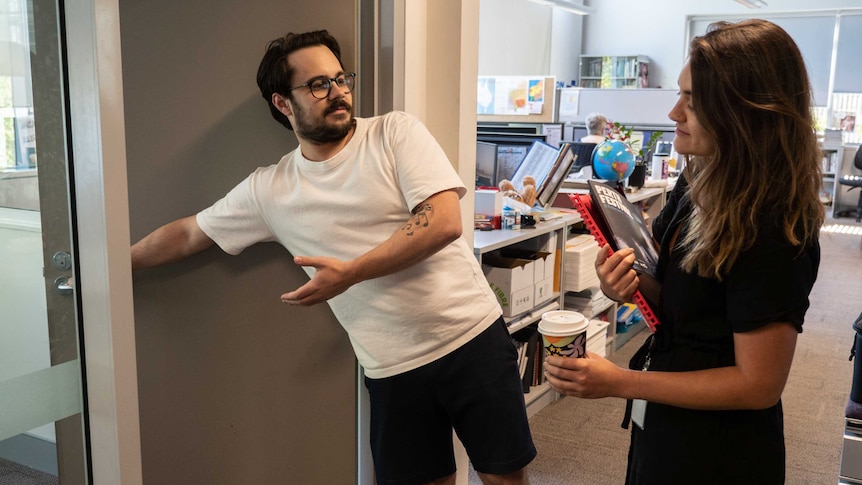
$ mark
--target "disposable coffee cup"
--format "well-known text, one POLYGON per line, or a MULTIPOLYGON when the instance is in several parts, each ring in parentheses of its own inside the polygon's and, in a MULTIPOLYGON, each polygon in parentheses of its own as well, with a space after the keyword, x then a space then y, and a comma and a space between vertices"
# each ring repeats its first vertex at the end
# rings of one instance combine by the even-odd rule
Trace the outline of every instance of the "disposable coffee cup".
POLYGON ((588 321, 581 313, 564 310, 546 311, 542 316, 538 326, 538 330, 542 336, 543 345, 548 355, 579 358, 586 356, 586 346, 588 321))

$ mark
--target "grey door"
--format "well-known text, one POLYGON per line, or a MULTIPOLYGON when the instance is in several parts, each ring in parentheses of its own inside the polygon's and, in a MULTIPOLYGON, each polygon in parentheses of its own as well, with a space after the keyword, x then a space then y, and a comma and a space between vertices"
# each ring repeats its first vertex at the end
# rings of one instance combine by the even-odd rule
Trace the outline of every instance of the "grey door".
POLYGON ((0 476, 12 478, 12 483, 48 483, 81 484, 89 482, 85 405, 77 296, 73 288, 76 269, 74 237, 74 215, 70 202, 70 175, 74 172, 70 160, 63 41, 58 20, 62 15, 55 1, 8 0, 0 11, 0 114, 3 124, 0 145, 0 328, 0 476))
MULTIPOLYGON (((233 257, 214 248, 180 263, 134 274, 134 297, 144 482, 163 485, 263 483, 353 483, 357 470, 356 361, 344 331, 325 305, 301 309, 287 307, 279 301, 279 294, 308 280, 283 248, 275 244, 258 244, 233 257)), ((187 2, 172 0, 120 0, 120 8, 131 237, 134 242, 165 222, 195 213, 216 201, 257 167, 272 164, 296 145, 294 136, 272 119, 255 83, 256 69, 269 41, 286 33, 326 28, 340 40, 346 69, 358 71, 357 1, 337 0, 324 3, 276 0, 187 2)), ((360 91, 374 86, 360 73, 360 91)))

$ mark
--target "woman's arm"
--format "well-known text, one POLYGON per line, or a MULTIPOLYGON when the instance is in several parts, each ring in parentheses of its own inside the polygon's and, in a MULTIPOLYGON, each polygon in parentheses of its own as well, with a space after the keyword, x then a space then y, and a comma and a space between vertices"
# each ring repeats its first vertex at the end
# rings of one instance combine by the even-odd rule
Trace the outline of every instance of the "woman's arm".
POLYGON ((549 356, 546 360, 546 369, 551 387, 564 394, 587 398, 614 397, 646 400, 685 408, 711 410, 748 409, 764 409, 776 404, 781 397, 790 369, 795 349, 797 334, 796 328, 788 323, 772 323, 753 331, 733 334, 736 365, 726 367, 686 372, 646 372, 624 369, 594 354, 588 354, 588 358, 580 359, 549 356))

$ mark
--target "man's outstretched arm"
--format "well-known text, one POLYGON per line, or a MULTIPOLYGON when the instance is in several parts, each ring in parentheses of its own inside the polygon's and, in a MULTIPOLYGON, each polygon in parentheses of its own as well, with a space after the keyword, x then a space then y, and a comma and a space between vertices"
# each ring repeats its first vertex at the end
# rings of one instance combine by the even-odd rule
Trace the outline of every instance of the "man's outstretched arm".
POLYGON ((456 190, 450 189, 433 195, 415 207, 409 220, 381 244, 353 260, 345 261, 325 257, 295 256, 293 261, 302 266, 315 267, 315 273, 309 282, 297 289, 282 295, 282 301, 291 305, 308 306, 323 302, 341 293, 356 283, 401 271, 430 256, 460 237, 462 233, 459 196, 456 190))
POLYGON ((194 215, 179 219, 160 227, 131 246, 132 270, 149 268, 178 261, 206 249, 214 244, 213 240, 209 238, 197 224, 195 216, 194 215))

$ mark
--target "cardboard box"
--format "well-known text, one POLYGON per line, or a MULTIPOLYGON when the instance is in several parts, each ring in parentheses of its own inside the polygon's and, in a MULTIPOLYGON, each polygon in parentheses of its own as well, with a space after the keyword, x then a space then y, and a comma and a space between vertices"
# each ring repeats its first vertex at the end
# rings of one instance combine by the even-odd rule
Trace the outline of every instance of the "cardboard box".
POLYGON ((475 191, 475 207, 474 214, 477 216, 482 216, 491 218, 493 229, 500 229, 501 225, 502 207, 502 193, 497 190, 480 189, 475 191))
POLYGON ((535 271, 533 261, 524 259, 510 258, 490 254, 483 257, 483 271, 490 286, 502 308, 504 316, 514 316, 532 309, 534 305, 534 275, 535 271))
POLYGON ((506 257, 531 260, 534 264, 534 281, 537 282, 554 276, 555 257, 553 253, 538 251, 533 251, 521 249, 504 249, 502 254, 506 257))
POLYGON ((538 254, 541 258, 537 258, 537 262, 539 259, 543 260, 543 279, 554 278, 555 274, 556 257, 553 252, 543 252, 538 254))
POLYGON ((609 322, 600 320, 590 320, 587 330, 587 350, 601 356, 605 356, 606 352, 609 322))
POLYGON ((543 303, 552 297, 553 293, 553 279, 551 276, 550 278, 546 278, 536 282, 534 286, 534 305, 543 303))
POLYGON ((545 269, 545 278, 552 278, 552 291, 560 291, 560 274, 557 268, 557 260, 555 251, 550 251, 544 259, 545 261, 544 265, 545 269))

